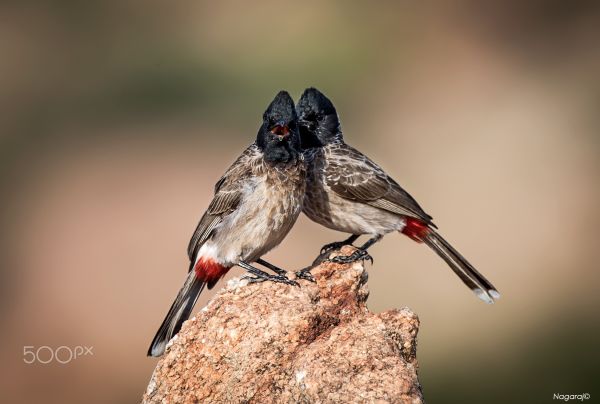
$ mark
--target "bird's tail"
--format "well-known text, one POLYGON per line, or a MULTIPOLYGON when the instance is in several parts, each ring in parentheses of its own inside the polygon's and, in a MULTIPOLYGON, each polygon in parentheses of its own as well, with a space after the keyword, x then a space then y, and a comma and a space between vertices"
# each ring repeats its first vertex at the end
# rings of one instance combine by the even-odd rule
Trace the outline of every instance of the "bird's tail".
POLYGON ((499 299, 500 295, 496 288, 480 273, 455 249, 438 233, 435 230, 430 228, 421 240, 438 254, 450 267, 463 282, 482 300, 487 303, 493 303, 495 299, 499 299))
POLYGON ((181 330, 183 322, 187 320, 200 294, 207 284, 196 275, 196 271, 192 270, 188 274, 184 284, 180 290, 177 296, 156 334, 148 350, 148 356, 152 356, 157 357, 163 354, 170 339, 181 330))

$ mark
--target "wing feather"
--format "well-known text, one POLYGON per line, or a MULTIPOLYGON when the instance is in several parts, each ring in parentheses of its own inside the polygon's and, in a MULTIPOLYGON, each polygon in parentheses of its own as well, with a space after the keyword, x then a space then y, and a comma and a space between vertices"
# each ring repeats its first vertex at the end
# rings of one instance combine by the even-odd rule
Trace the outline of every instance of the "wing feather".
POLYGON ((332 149, 327 159, 328 163, 325 168, 326 183, 335 193, 344 198, 364 203, 394 213, 417 218, 434 227, 431 216, 425 212, 408 192, 407 192, 391 178, 376 164, 362 153, 348 145, 341 145, 332 149))
POLYGON ((243 180, 251 175, 247 165, 257 150, 251 145, 231 166, 215 185, 215 194, 208 208, 200 220, 189 242, 187 252, 192 266, 199 250, 213 232, 226 216, 234 211, 240 203, 242 196, 243 180))

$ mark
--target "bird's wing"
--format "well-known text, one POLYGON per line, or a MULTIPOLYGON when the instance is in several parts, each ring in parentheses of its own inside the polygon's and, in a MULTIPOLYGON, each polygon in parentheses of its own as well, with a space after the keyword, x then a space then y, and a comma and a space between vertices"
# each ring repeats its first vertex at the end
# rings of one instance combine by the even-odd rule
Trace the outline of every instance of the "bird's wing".
POLYGON ((248 178, 251 174, 247 164, 252 157, 252 145, 239 157, 219 180, 215 186, 215 194, 208 208, 200 220, 193 234, 188 246, 188 256, 192 265, 200 248, 211 235, 213 231, 221 222, 225 217, 236 209, 242 197, 244 180, 248 178))
POLYGON ((408 192, 403 189, 375 163, 359 151, 347 145, 341 145, 331 149, 325 168, 325 182, 335 193, 344 198, 360 202, 394 213, 419 219, 428 224, 433 226, 432 217, 425 212, 408 192))

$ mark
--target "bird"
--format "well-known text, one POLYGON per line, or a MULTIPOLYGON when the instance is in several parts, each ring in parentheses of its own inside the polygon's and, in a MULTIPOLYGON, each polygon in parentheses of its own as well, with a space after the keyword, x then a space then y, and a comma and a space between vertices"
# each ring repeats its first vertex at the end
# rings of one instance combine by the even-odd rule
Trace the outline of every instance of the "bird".
POLYGON ((215 185, 213 198, 191 237, 188 248, 190 267, 185 281, 149 347, 148 356, 159 356, 163 354, 167 344, 180 329, 183 323, 189 316, 200 294, 206 286, 209 290, 234 266, 238 265, 252 275, 246 276, 250 283, 269 281, 298 286, 297 282, 287 278, 286 271, 262 259, 263 255, 281 243, 294 224, 300 213, 305 189, 306 168, 301 150, 294 101, 286 91, 280 91, 266 109, 255 142, 246 148, 215 185), (254 262, 273 270, 277 275, 269 274, 255 267, 254 262))
MULTIPOLYGON (((321 257, 326 257, 330 251, 352 243, 362 235, 370 235, 369 239, 349 256, 338 256, 329 260, 338 263, 351 262, 361 259, 372 259, 366 250, 388 233, 397 231, 417 242, 426 244, 441 257, 462 281, 484 302, 492 303, 501 296, 496 288, 448 242, 441 236, 430 215, 426 213, 412 196, 406 191, 377 164, 365 155, 345 142, 337 112, 332 102, 320 91, 312 87, 305 90, 296 105, 302 147, 307 166, 307 185, 302 212, 311 220, 328 228, 351 234, 347 240, 326 244, 321 251, 321 257)), ((311 279, 310 271, 316 264, 297 272, 297 277, 311 279)))

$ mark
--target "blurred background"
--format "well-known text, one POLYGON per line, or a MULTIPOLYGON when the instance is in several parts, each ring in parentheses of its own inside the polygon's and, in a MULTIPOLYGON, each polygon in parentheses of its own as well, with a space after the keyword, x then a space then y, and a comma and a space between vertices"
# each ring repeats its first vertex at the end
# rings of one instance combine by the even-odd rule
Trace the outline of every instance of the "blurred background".
MULTIPOLYGON (((188 270, 185 248, 199 218, 211 199, 213 184, 255 136, 264 110, 279 89, 288 89, 296 99, 307 86, 317 86, 336 103, 347 141, 375 159, 431 213, 441 230, 503 293, 499 303, 488 307, 473 296, 433 252, 393 233, 371 249, 376 264, 370 268, 370 308, 376 312, 409 305, 420 317, 419 349, 420 377, 427 402, 462 403, 550 402, 554 393, 598 396, 600 275, 598 265, 600 114, 600 7, 598 2, 532 1, 479 2, 463 0, 434 4, 418 2, 262 2, 72 1, 9 1, 0 3, 0 212, 2 264, 0 270, 0 402, 48 402, 131 403, 140 400, 157 360, 145 357, 148 345, 188 270), (93 347, 93 354, 64 363, 25 364, 24 347, 93 347)), ((306 266, 324 243, 346 237, 301 218, 284 243, 267 257, 289 270, 306 266)), ((216 289, 201 296, 198 311, 216 289)), ((237 268, 228 277, 242 274, 237 268)))

